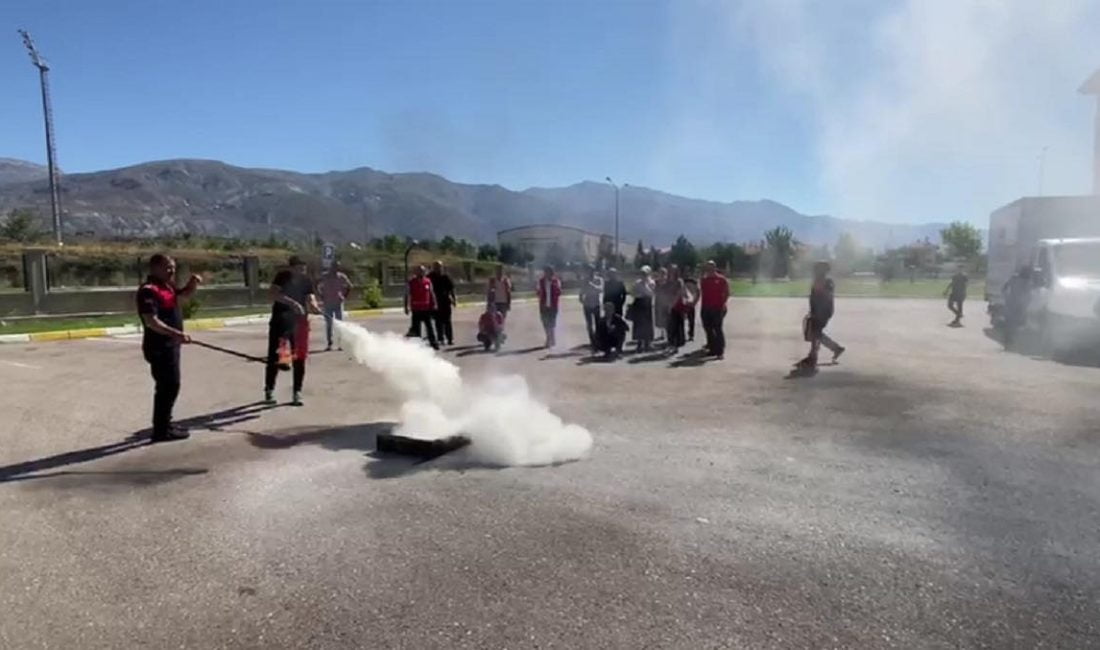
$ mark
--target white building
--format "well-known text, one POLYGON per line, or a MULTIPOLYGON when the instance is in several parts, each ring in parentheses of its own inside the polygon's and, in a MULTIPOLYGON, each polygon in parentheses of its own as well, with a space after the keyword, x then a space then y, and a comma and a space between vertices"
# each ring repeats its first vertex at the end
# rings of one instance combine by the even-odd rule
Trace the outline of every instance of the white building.
MULTIPOLYGON (((530 255, 536 265, 550 261, 595 263, 601 258, 601 251, 608 251, 611 247, 612 236, 590 232, 576 227, 550 224, 541 224, 512 228, 498 232, 498 246, 507 244, 530 255)), ((624 246, 620 243, 620 254, 630 261, 633 257, 633 250, 624 250, 624 246)))

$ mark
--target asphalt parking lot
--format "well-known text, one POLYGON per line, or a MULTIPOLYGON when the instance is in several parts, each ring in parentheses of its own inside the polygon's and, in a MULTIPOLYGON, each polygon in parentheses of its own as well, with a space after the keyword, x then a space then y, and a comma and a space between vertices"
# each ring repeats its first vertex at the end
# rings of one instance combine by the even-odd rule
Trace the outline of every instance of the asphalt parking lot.
MULTIPOLYGON (((799 329, 804 300, 734 299, 727 322, 728 352, 722 363, 656 355, 630 355, 614 363, 585 363, 580 310, 563 313, 558 351, 541 351, 534 304, 520 305, 509 319, 509 343, 499 356, 472 349, 475 310, 457 312, 460 349, 446 352, 471 377, 520 372, 554 412, 591 430, 596 443, 589 459, 553 467, 500 469, 469 466, 456 454, 425 463, 373 454, 375 435, 390 429, 400 406, 394 390, 340 352, 317 353, 310 361, 303 408, 260 406, 262 366, 194 346, 184 350, 184 386, 176 412, 194 431, 189 441, 149 445, 136 438, 147 426, 152 386, 136 338, 0 346, 0 646, 7 648, 235 647, 381 648, 1100 647, 1100 371, 1003 352, 975 313, 962 329, 947 328, 948 313, 939 301, 840 299, 831 334, 849 349, 840 362, 810 378, 788 379, 790 364, 805 353, 799 329)), ((266 345, 262 326, 201 333, 204 341, 258 355, 266 345)), ((365 320, 367 327, 403 330, 403 318, 365 320)), ((290 397, 285 375, 278 397, 290 397)), ((324 347, 316 324, 313 347, 324 347)))

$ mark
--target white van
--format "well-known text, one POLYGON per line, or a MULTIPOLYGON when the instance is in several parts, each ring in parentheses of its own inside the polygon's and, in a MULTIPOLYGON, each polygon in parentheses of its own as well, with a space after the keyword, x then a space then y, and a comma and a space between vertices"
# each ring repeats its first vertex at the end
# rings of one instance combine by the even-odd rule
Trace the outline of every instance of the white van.
POLYGON ((1036 243, 1032 259, 1032 289, 1027 309, 1027 327, 1040 333, 1043 350, 1052 354, 1100 344, 1100 238, 1076 238, 1072 239, 1043 239, 1036 243))

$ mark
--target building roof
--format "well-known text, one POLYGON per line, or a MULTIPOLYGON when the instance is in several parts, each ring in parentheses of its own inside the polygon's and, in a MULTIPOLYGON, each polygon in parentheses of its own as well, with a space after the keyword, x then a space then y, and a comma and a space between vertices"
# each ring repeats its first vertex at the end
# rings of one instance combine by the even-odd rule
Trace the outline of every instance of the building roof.
POLYGON ((599 237, 608 236, 598 233, 596 233, 577 227, 559 224, 531 224, 502 230, 497 233, 498 237, 503 234, 514 232, 527 229, 540 228, 563 229, 582 233, 588 235, 599 237))
POLYGON ((1098 69, 1079 87, 1079 92, 1083 94, 1100 94, 1100 69, 1098 69))

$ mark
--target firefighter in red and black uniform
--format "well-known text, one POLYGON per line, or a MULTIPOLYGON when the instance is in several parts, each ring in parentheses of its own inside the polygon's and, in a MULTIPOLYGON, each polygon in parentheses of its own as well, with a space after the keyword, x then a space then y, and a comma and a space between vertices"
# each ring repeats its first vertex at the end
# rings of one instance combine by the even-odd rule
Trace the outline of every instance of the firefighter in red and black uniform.
POLYGON ((305 262, 297 256, 290 256, 287 267, 276 274, 271 283, 270 290, 273 304, 269 327, 268 351, 265 372, 264 403, 275 404, 274 393, 279 366, 280 346, 284 344, 288 345, 292 356, 292 405, 301 406, 306 362, 308 357, 310 331, 308 315, 322 313, 317 301, 314 283, 307 274, 308 268, 305 262))
POLYGON ((142 346, 143 354, 150 366, 155 385, 152 438, 154 442, 188 438, 188 433, 172 425, 172 410, 180 389, 180 344, 190 342, 190 337, 184 333, 180 302, 194 294, 202 280, 193 274, 183 289, 176 286, 176 262, 166 254, 155 254, 149 259, 149 276, 138 290, 136 298, 137 308, 144 330, 142 346))

